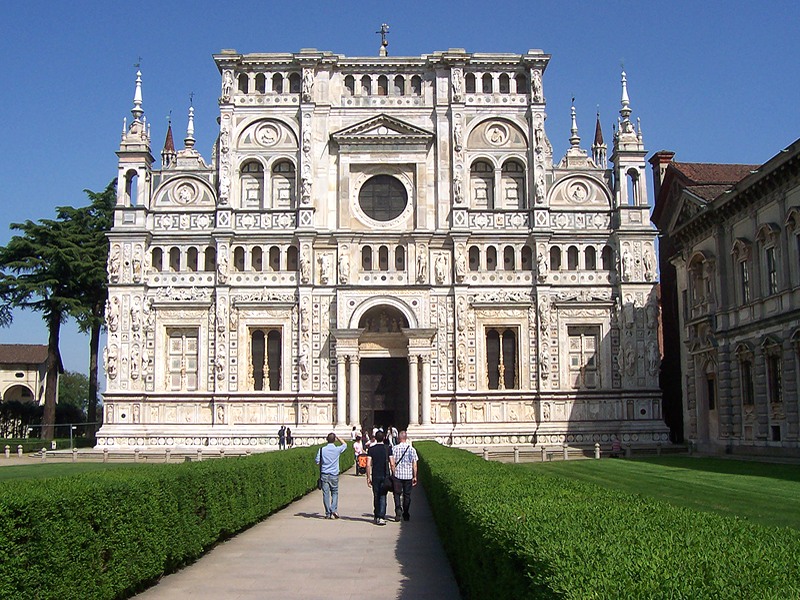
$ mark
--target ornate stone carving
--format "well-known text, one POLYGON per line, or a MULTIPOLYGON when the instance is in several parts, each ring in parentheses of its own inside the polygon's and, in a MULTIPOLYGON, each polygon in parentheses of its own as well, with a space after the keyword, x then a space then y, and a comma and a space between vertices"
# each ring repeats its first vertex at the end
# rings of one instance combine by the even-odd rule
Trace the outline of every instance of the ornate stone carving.
POLYGON ((107 267, 109 276, 109 280, 113 283, 117 283, 119 281, 120 273, 121 251, 119 244, 112 244, 109 254, 107 267))
POLYGON ((427 253, 427 247, 423 244, 418 247, 416 261, 416 279, 418 283, 426 283, 427 281, 428 260, 427 253))
POLYGON ((435 279, 437 284, 441 285, 445 284, 447 277, 447 273, 448 265, 447 256, 443 253, 439 253, 436 258, 434 263, 435 279))
POLYGON ((143 272, 143 250, 141 244, 136 244, 133 249, 132 266, 132 275, 133 281, 138 283, 142 280, 143 272))
POLYGON ((542 82, 542 76, 540 70, 535 69, 531 71, 531 98, 532 102, 536 103, 540 103, 544 101, 543 97, 542 82))
POLYGON ((223 73, 221 91, 221 102, 229 102, 231 98, 233 91, 234 80, 232 70, 226 69, 223 73))
POLYGON ((327 285, 330 283, 332 272, 331 260, 331 256, 327 253, 322 253, 319 257, 318 261, 320 266, 320 283, 323 285, 327 285))
POLYGON ((118 297, 115 296, 110 298, 106 301, 106 321, 107 327, 110 332, 115 332, 118 330, 120 317, 120 302, 118 297))
POLYGON ((346 284, 349 282, 350 274, 349 249, 346 245, 341 248, 338 260, 338 275, 340 284, 346 284))
POLYGON ((225 284, 228 280, 228 266, 229 262, 228 255, 228 249, 226 245, 220 245, 218 254, 217 265, 217 279, 220 284, 225 284))
POLYGON ((300 260, 300 279, 302 284, 309 284, 311 277, 311 262, 308 256, 309 250, 305 247, 301 253, 300 260))
POLYGON ((455 248, 455 275, 457 283, 463 283, 467 270, 466 248, 464 244, 458 244, 455 248))
POLYGON ((463 90, 464 86, 463 77, 463 70, 459 67, 455 67, 451 69, 452 87, 452 96, 453 102, 462 102, 463 98, 463 90))
POLYGON ((303 102, 311 102, 313 98, 312 94, 314 83, 314 68, 304 68, 302 76, 302 98, 303 102))

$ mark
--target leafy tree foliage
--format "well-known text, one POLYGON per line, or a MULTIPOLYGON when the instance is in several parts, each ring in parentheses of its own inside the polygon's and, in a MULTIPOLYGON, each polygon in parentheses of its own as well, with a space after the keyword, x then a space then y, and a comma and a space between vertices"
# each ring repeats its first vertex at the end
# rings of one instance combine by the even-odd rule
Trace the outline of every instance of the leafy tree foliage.
POLYGON ((90 397, 89 392, 89 378, 82 373, 71 371, 66 371, 59 377, 59 385, 58 402, 59 406, 71 406, 77 408, 85 417, 88 409, 90 397))

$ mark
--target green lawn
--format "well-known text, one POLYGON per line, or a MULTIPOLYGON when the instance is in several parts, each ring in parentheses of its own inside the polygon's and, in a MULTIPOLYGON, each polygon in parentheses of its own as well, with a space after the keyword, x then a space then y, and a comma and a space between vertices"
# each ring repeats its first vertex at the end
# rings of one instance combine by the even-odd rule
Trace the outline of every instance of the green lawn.
POLYGON ((657 498, 673 504, 704 511, 710 511, 746 519, 766 525, 791 527, 800 530, 800 466, 709 458, 670 457, 624 460, 609 459, 526 464, 519 467, 580 480, 606 487, 657 498))
POLYGON ((0 467, 0 481, 19 479, 43 479, 55 477, 68 476, 91 471, 110 469, 147 467, 146 465, 126 464, 119 464, 78 462, 57 464, 51 463, 24 465, 4 466, 0 467))

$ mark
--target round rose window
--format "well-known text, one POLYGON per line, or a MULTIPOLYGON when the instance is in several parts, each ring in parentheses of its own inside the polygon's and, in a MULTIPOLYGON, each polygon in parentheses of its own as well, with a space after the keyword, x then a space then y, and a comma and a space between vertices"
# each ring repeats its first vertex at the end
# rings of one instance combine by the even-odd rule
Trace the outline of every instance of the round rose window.
POLYGON ((363 212, 371 219, 381 222, 387 222, 395 219, 401 215, 405 209, 408 201, 407 192, 403 184, 397 179, 388 175, 377 175, 367 180, 363 185, 359 193, 359 204, 363 212))

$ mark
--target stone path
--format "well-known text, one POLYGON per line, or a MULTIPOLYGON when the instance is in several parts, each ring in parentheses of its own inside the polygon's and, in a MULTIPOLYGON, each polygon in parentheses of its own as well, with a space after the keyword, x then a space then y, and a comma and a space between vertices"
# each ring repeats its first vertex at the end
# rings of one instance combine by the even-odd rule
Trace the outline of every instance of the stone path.
MULTIPOLYGON (((362 600, 366 598, 409 600, 457 600, 461 597, 440 542, 422 486, 415 487, 409 522, 388 522, 386 526, 375 526, 372 521, 372 495, 364 476, 356 477, 352 469, 340 477, 339 520, 325 520, 320 491, 313 492, 239 535, 219 545, 193 564, 163 579, 153 587, 134 598, 141 600, 234 600, 243 599, 362 600)), ((392 496, 388 495, 389 507, 393 509, 392 496)))

